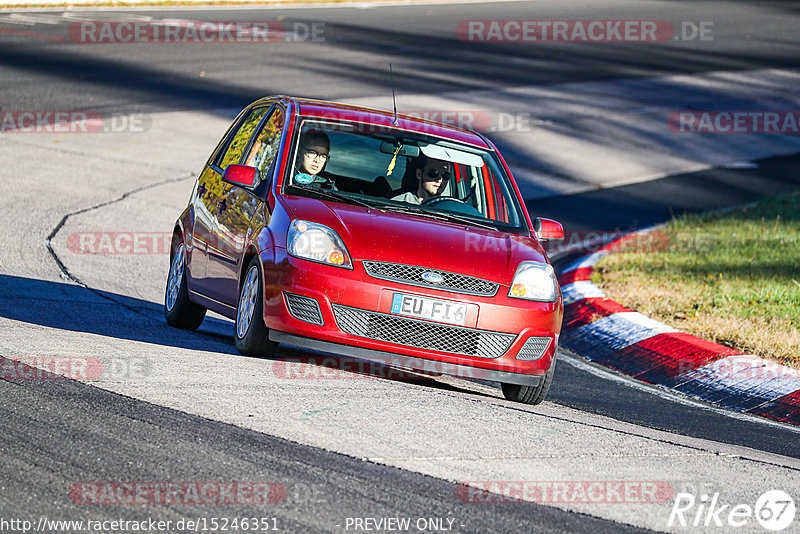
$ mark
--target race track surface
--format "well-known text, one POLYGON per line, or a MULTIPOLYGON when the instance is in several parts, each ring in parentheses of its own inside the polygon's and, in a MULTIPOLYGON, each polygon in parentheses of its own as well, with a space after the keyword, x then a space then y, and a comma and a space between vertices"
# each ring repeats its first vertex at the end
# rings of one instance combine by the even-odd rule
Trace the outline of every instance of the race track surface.
MULTIPOLYGON (((387 63, 392 62, 400 109, 440 114, 458 109, 486 122, 520 182, 530 213, 562 220, 568 232, 630 230, 664 221, 676 213, 720 209, 752 201, 765 194, 797 189, 798 135, 753 134, 706 136, 670 132, 665 119, 670 111, 706 109, 800 109, 797 5, 788 1, 762 4, 728 1, 711 3, 603 1, 590 3, 500 2, 306 8, 151 8, 0 13, 0 101, 3 111, 66 110, 118 117, 119 130, 88 134, 0 132, 3 192, 0 196, 0 368, 35 373, 13 361, 80 357, 103 363, 103 375, 87 381, 6 377, 0 380, 0 528, 3 520, 177 520, 246 517, 273 518, 282 532, 353 532, 386 517, 409 518, 411 531, 504 532, 730 531, 730 526, 670 524, 676 494, 717 495, 719 504, 754 506, 768 490, 781 490, 800 502, 800 437, 796 428, 721 410, 634 381, 563 351, 548 399, 536 408, 505 401, 496 383, 397 374, 381 366, 357 373, 358 363, 283 346, 272 360, 237 355, 230 322, 210 315, 196 334, 166 327, 160 307, 169 261, 163 242, 188 199, 195 176, 238 109, 262 95, 280 93, 392 107, 387 63), (455 34, 460 21, 486 19, 586 20, 631 19, 713 23, 713 39, 640 43, 572 43, 463 42, 455 34), (322 28, 325 40, 286 40, 265 45, 237 43, 145 43, 79 44, 70 39, 69 26, 79 20, 170 20, 199 21, 279 21, 300 36, 304 27, 322 28), (269 483, 275 502, 95 504, 90 489, 124 483, 204 483, 269 483), (82 237, 116 232, 142 236, 146 253, 89 253, 76 246, 82 237), (508 502, 496 493, 513 492, 522 485, 552 490, 537 502, 508 502), (604 489, 599 499, 587 499, 585 492, 591 482, 604 489), (466 491, 466 482, 478 483, 495 494, 466 491), (294 360, 318 355, 317 364, 294 364, 294 360), (511 116, 517 126, 500 127, 511 116)), ((754 516, 736 532, 764 532, 754 516)), ((49 531, 82 531, 77 525, 63 526, 49 531)))

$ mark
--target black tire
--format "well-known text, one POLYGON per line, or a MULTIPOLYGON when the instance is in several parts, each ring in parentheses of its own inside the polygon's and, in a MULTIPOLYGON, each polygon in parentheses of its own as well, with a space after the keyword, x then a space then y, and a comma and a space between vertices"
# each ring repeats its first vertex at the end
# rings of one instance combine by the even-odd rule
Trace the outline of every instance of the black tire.
POLYGON ((260 258, 256 255, 247 266, 241 285, 237 308, 237 314, 235 326, 235 344, 238 351, 243 355, 262 356, 271 356, 275 351, 278 344, 269 340, 269 331, 263 320, 263 279, 260 266, 260 258))
POLYGON ((196 330, 202 323, 206 314, 206 309, 190 301, 187 287, 186 274, 185 248, 182 238, 176 236, 173 241, 170 259, 170 269, 165 290, 164 311, 167 324, 174 327, 189 330, 196 330))
POLYGON ((555 354, 550 367, 543 377, 538 386, 527 386, 505 383, 501 384, 503 394, 506 399, 532 405, 538 405, 544 400, 549 390, 553 377, 556 364, 555 354))

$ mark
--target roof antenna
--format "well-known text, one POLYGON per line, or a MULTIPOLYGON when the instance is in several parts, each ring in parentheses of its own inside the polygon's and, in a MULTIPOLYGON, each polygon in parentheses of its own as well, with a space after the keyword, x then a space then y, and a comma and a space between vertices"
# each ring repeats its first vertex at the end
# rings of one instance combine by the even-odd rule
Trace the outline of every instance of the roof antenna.
POLYGON ((394 115, 393 122, 396 127, 398 125, 396 104, 395 91, 393 78, 393 74, 392 65, 390 61, 389 63, 390 71, 390 75, 392 87, 392 95, 393 99, 394 115))

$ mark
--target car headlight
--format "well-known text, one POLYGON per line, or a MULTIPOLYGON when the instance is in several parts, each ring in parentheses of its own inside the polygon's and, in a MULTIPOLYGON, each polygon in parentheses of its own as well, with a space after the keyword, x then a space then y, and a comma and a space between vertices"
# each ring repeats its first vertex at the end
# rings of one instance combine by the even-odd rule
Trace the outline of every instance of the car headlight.
POLYGON ((352 269, 352 263, 348 252, 343 242, 336 232, 325 225, 296 219, 292 221, 288 232, 287 243, 287 249, 289 254, 296 257, 325 264, 352 269))
POLYGON ((554 270, 550 264, 534 261, 523 261, 518 267, 508 294, 509 297, 545 302, 556 302, 558 295, 558 285, 554 270))

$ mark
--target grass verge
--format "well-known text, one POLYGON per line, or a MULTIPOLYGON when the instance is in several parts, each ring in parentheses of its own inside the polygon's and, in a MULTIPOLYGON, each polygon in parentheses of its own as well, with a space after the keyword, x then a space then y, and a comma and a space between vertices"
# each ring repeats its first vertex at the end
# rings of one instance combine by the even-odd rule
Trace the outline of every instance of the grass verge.
POLYGON ((675 218, 663 228, 637 240, 600 260, 591 279, 613 300, 688 333, 752 354, 800 368, 800 192, 767 198, 755 205, 721 213, 675 218))

